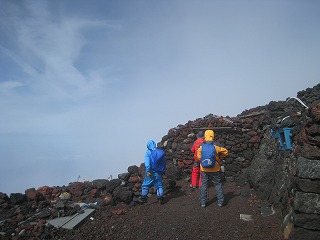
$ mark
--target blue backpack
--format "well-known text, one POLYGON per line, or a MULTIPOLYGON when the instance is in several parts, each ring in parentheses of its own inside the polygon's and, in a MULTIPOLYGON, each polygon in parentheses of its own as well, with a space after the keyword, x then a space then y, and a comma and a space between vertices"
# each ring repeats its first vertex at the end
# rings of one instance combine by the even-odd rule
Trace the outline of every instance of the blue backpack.
POLYGON ((203 168, 213 168, 215 165, 216 161, 215 159, 216 149, 214 145, 215 144, 209 143, 202 143, 201 146, 202 146, 201 159, 200 163, 203 168))
POLYGON ((151 169, 162 174, 166 171, 166 163, 165 152, 161 149, 157 149, 151 150, 151 156, 150 160, 151 169))

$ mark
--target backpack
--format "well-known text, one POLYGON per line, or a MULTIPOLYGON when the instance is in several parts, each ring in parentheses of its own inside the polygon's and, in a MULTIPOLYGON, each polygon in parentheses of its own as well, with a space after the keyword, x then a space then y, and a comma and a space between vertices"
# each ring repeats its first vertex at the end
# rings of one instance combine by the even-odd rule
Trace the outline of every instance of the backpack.
POLYGON ((162 174, 166 171, 166 163, 165 152, 161 149, 157 149, 151 150, 151 156, 150 161, 151 169, 162 174))
POLYGON ((201 146, 202 146, 201 159, 200 163, 203 168, 213 168, 215 165, 216 161, 215 156, 216 152, 216 148, 215 148, 214 144, 210 143, 202 143, 201 146))

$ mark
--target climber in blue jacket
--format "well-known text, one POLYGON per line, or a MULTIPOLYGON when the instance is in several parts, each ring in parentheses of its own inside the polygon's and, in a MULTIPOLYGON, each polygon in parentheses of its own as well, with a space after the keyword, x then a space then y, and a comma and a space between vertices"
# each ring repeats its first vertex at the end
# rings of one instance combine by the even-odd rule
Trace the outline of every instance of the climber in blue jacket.
POLYGON ((163 191, 162 176, 164 173, 166 169, 166 161, 165 157, 164 152, 163 150, 156 147, 156 143, 152 140, 147 141, 147 149, 145 153, 144 161, 145 167, 145 176, 142 185, 141 199, 143 202, 147 202, 148 195, 149 189, 151 186, 155 185, 156 189, 157 197, 160 204, 164 203, 163 202, 163 191))

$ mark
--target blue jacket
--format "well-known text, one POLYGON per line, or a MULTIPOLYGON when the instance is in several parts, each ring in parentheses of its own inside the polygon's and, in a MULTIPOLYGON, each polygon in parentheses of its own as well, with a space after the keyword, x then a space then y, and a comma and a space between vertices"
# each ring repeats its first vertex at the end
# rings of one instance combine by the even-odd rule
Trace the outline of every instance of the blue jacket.
POLYGON ((151 170, 150 160, 151 150, 157 149, 156 148, 156 144, 153 140, 149 140, 147 143, 147 148, 144 159, 145 166, 146 168, 146 172, 150 172, 151 170))

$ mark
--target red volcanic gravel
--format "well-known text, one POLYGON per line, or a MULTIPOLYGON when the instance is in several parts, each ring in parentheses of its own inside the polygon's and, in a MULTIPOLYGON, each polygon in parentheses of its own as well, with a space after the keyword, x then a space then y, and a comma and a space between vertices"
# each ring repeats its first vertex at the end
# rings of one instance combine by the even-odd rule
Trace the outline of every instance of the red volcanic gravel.
POLYGON ((188 182, 182 180, 177 182, 176 189, 165 196, 165 201, 163 205, 159 205, 155 196, 150 197, 147 203, 142 205, 130 206, 123 204, 112 207, 102 208, 95 211, 91 218, 87 218, 77 229, 72 230, 58 229, 54 229, 52 234, 55 239, 124 239, 203 239, 226 240, 240 239, 243 240, 279 240, 283 239, 280 230, 282 219, 280 209, 275 209, 275 214, 268 216, 261 216, 260 208, 266 205, 266 203, 259 201, 252 190, 246 185, 242 187, 237 186, 232 182, 225 182, 224 187, 225 197, 227 201, 226 206, 220 208, 217 205, 214 187, 209 187, 209 200, 207 208, 201 208, 198 201, 199 195, 199 189, 191 189, 188 182), (247 221, 240 219, 240 214, 251 215, 253 221, 247 221))

